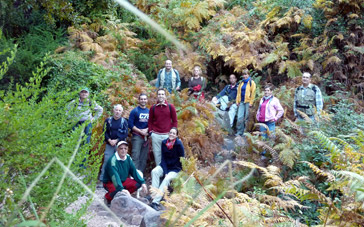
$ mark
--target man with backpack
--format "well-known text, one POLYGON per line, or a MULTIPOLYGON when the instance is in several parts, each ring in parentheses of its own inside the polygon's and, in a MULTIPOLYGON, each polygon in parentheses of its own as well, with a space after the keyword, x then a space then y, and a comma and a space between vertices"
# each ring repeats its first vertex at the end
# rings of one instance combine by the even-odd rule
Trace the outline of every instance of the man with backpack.
POLYGON ((162 141, 168 138, 168 134, 171 128, 178 126, 176 110, 173 104, 169 104, 166 100, 166 96, 164 88, 160 88, 157 92, 157 104, 152 106, 149 112, 148 129, 151 134, 153 152, 155 160, 156 166, 160 165, 161 159, 161 145, 162 141))
POLYGON ((161 69, 157 75, 156 88, 163 88, 167 89, 171 94, 172 90, 176 90, 176 91, 180 90, 181 82, 180 78, 179 73, 177 70, 172 68, 172 62, 171 60, 167 60, 165 63, 165 68, 161 69))
POLYGON ((68 106, 67 114, 72 115, 71 117, 77 119, 77 123, 76 124, 73 128, 73 130, 80 126, 81 126, 85 123, 87 123, 84 130, 85 135, 87 136, 86 141, 87 144, 90 143, 91 136, 92 130, 92 122, 99 118, 102 114, 103 110, 104 109, 95 102, 90 100, 89 97, 89 89, 87 88, 82 88, 79 94, 79 98, 80 99, 71 101, 69 105, 68 106), (94 110, 95 114, 92 113, 94 110))
POLYGON ((304 113, 310 118, 313 120, 316 113, 319 116, 323 108, 323 100, 321 92, 318 86, 311 84, 311 74, 307 72, 304 72, 302 76, 302 85, 297 88, 296 88, 295 92, 294 101, 294 113, 295 117, 299 120, 303 120, 305 118, 296 110, 298 110, 304 113))
POLYGON ((125 141, 128 135, 128 122, 125 118, 121 117, 123 111, 123 107, 119 104, 118 104, 114 106, 113 111, 113 116, 106 119, 104 125, 105 138, 106 146, 104 154, 104 160, 101 172, 100 177, 99 179, 102 181, 105 171, 105 167, 108 160, 115 152, 117 143, 121 141, 125 141))

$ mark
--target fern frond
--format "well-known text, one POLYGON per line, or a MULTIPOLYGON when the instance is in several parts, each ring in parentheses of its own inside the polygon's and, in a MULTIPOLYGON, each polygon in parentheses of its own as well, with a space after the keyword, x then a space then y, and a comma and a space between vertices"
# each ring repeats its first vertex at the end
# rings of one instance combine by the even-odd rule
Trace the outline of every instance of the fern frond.
POLYGON ((287 148, 286 148, 282 150, 279 155, 279 159, 281 160, 283 164, 288 166, 288 167, 292 168, 295 162, 299 157, 299 152, 296 151, 298 150, 287 148))
POLYGON ((305 113, 299 110, 296 110, 304 120, 308 123, 312 124, 313 122, 311 118, 305 113))
POLYGON ((261 202, 265 203, 271 206, 273 210, 277 208, 285 210, 286 212, 289 210, 293 210, 297 207, 300 208, 304 207, 296 201, 291 199, 287 200, 284 200, 278 197, 269 195, 259 195, 258 198, 261 202))
POLYGON ((263 148, 264 150, 269 151, 269 152, 272 156, 273 160, 273 163, 275 163, 279 164, 280 162, 279 155, 277 151, 272 148, 263 141, 258 141, 257 144, 258 146, 263 148))
POLYGON ((340 181, 347 181, 351 192, 355 193, 355 197, 356 201, 361 202, 363 203, 362 206, 363 209, 364 207, 364 176, 353 172, 347 171, 336 171, 332 170, 332 172, 340 177, 340 181))
POLYGON ((325 177, 327 178, 329 182, 331 182, 335 181, 335 177, 330 172, 324 171, 319 168, 315 165, 309 162, 305 161, 301 161, 301 163, 306 163, 316 175, 325 177))
POLYGON ((313 135, 319 142, 321 146, 329 151, 330 151, 331 155, 332 155, 331 158, 334 159, 341 153, 342 153, 336 145, 325 136, 322 132, 318 131, 313 131, 309 133, 309 135, 313 135))

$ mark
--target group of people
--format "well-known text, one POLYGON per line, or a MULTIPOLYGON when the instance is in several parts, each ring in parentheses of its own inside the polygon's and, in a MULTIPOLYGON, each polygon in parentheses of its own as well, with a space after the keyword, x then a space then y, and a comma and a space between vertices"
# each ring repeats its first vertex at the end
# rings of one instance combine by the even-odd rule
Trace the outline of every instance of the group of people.
MULTIPOLYGON (((147 109, 148 95, 143 93, 139 95, 138 100, 139 105, 131 111, 128 119, 122 118, 123 108, 119 103, 113 107, 113 115, 105 120, 104 127, 106 145, 103 162, 99 179, 107 191, 105 195, 105 203, 110 204, 116 193, 121 192, 129 195, 140 188, 147 194, 147 187, 143 176, 146 169, 149 148, 148 137, 152 142, 152 149, 155 161, 155 168, 151 171, 152 181, 152 186, 159 189, 162 193, 182 168, 180 158, 185 156, 183 144, 178 137, 178 124, 176 110, 173 104, 167 102, 165 89, 171 92, 180 89, 181 83, 178 71, 172 68, 172 61, 167 60, 164 68, 159 71, 156 84, 157 89, 157 103, 147 109), (132 148, 130 157, 128 153, 129 145, 126 141, 130 129, 132 135, 131 142, 132 148)), ((249 115, 249 109, 253 104, 255 98, 256 84, 249 75, 249 71, 245 69, 242 74, 242 80, 239 84, 236 74, 231 74, 229 78, 230 83, 218 94, 212 100, 221 110, 228 111, 230 125, 232 128, 237 114, 237 135, 243 135, 249 115)), ((314 120, 314 113, 319 114, 323 106, 322 96, 319 88, 311 83, 311 74, 304 72, 302 79, 302 85, 296 89, 294 100, 294 112, 297 119, 302 119, 301 111, 314 120)), ((256 118, 258 122, 267 125, 260 128, 264 137, 268 138, 266 131, 274 132, 277 120, 283 116, 284 110, 278 99, 273 96, 273 87, 267 84, 264 88, 264 95, 260 100, 256 118)), ((83 125, 87 137, 86 142, 90 141, 92 122, 101 116, 103 109, 95 102, 89 101, 89 90, 85 88, 80 91, 78 100, 72 101, 70 105, 75 107, 78 112, 78 121, 75 127, 83 125)), ((201 67, 195 66, 193 76, 189 81, 189 94, 200 100, 205 98, 206 79, 201 76, 201 67)), ((162 194, 154 197, 151 206, 159 211, 162 194)))
MULTIPOLYGON (((106 144, 104 155, 104 159, 99 178, 107 192, 105 195, 105 203, 109 205, 116 194, 119 192, 129 195, 140 188, 147 194, 147 187, 143 177, 146 167, 149 149, 148 137, 152 139, 152 148, 156 166, 151 172, 152 178, 152 186, 159 189, 163 193, 164 190, 182 169, 180 158, 185 156, 183 144, 178 137, 178 124, 176 111, 174 105, 167 102, 165 89, 161 88, 157 92, 157 103, 148 109, 146 105, 148 101, 148 95, 143 93, 139 95, 138 100, 139 105, 131 111, 128 120, 122 117, 123 109, 122 105, 118 104, 113 106, 113 115, 105 120, 104 125, 105 140, 106 144), (132 133, 131 145, 132 143, 131 156, 128 155, 129 144, 125 141, 128 136, 129 129, 132 133)), ((90 142, 92 122, 96 119, 101 116, 103 109, 95 102, 90 101, 89 97, 89 90, 85 88, 79 92, 79 100, 74 100, 70 103, 69 108, 74 107, 79 120, 74 127, 85 126, 86 143, 90 142), (95 112, 94 116, 91 111, 95 112)), ((162 199, 162 195, 158 195, 151 201, 151 206, 157 210, 161 209, 159 203, 162 199)))
MULTIPOLYGON (((246 127, 249 114, 249 108, 252 107, 255 97, 256 85, 249 75, 249 70, 243 70, 242 80, 238 85, 236 75, 232 74, 230 75, 229 80, 230 84, 225 86, 223 90, 211 100, 223 111, 228 111, 230 127, 232 128, 234 123, 235 117, 237 114, 237 121, 236 125, 237 131, 237 135, 243 135, 246 127)), ((315 114, 320 115, 323 107, 323 101, 321 92, 317 85, 311 84, 311 74, 305 71, 302 76, 302 85, 295 90, 293 110, 295 117, 299 120, 303 120, 304 118, 301 113, 305 114, 314 121, 315 114)), ((258 109, 256 115, 256 120, 260 123, 265 124, 266 127, 260 126, 263 137, 268 138, 267 132, 267 127, 272 134, 275 130, 276 121, 283 116, 284 110, 278 99, 273 94, 273 86, 269 84, 264 87, 264 95, 260 100, 258 109)))

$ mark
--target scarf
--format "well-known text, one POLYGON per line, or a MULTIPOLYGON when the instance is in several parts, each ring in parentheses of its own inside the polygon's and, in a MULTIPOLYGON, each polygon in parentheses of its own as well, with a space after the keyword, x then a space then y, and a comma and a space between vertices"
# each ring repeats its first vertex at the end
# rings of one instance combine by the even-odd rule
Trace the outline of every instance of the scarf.
MULTIPOLYGON (((176 87, 176 80, 177 76, 173 68, 171 68, 172 84, 172 89, 174 90, 176 87)), ((165 79, 166 70, 167 69, 163 68, 161 74, 161 87, 164 87, 165 79)))
POLYGON ((175 143, 176 139, 172 140, 172 142, 169 138, 166 143, 166 145, 169 151, 170 150, 173 148, 173 147, 175 143))

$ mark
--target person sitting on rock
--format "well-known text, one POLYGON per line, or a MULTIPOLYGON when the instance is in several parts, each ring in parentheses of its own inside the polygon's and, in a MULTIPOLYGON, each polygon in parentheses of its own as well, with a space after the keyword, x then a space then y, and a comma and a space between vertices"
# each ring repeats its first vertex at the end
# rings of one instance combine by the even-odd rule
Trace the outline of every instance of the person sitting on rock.
POLYGON ((105 173, 103 179, 103 185, 107 192, 104 199, 106 204, 109 205, 117 192, 121 192, 129 195, 141 187, 144 193, 147 193, 147 187, 144 179, 140 175, 137 171, 132 160, 128 154, 128 143, 125 141, 120 141, 117 145, 117 151, 108 161, 105 168, 105 173), (133 178, 132 180, 130 176, 133 178))
POLYGON ((192 95, 193 93, 194 98, 199 100, 200 101, 204 100, 204 91, 206 87, 206 80, 205 78, 201 76, 202 71, 200 66, 195 66, 193 72, 193 77, 191 77, 188 83, 189 92, 188 95, 192 95))
POLYGON ((229 78, 229 80, 230 84, 225 86, 225 87, 219 94, 214 97, 213 96, 212 102, 215 104, 220 104, 220 110, 225 111, 229 108, 229 113, 228 111, 229 117, 230 127, 233 127, 234 120, 236 113, 235 114, 237 107, 235 103, 235 102, 237 94, 237 90, 238 86, 237 82, 237 78, 235 74, 231 74, 229 78), (230 103, 236 107, 231 108, 228 107, 230 103))
MULTIPOLYGON (((160 164, 152 170, 152 186, 159 189, 163 193, 166 187, 170 184, 171 180, 177 177, 178 172, 182 170, 182 166, 180 158, 185 156, 184 149, 183 145, 180 139, 178 139, 178 129, 174 127, 170 130, 168 139, 164 140, 162 143, 162 160, 160 164), (161 184, 160 183, 160 177, 165 176, 161 184)), ((156 210, 160 210, 159 203, 163 196, 158 194, 153 200, 150 206, 156 210)))

